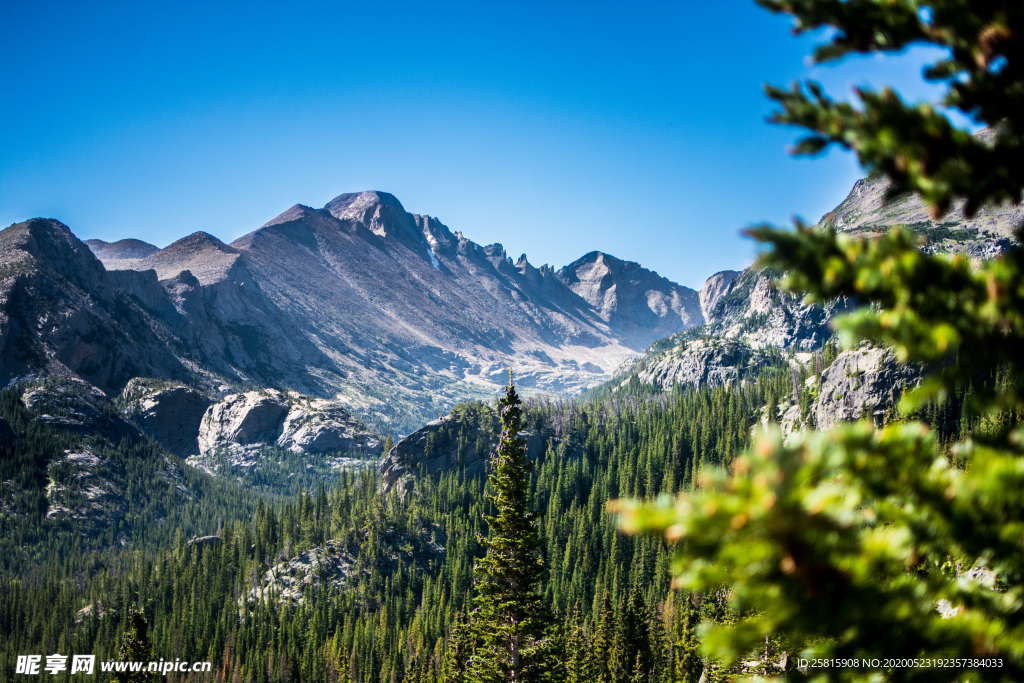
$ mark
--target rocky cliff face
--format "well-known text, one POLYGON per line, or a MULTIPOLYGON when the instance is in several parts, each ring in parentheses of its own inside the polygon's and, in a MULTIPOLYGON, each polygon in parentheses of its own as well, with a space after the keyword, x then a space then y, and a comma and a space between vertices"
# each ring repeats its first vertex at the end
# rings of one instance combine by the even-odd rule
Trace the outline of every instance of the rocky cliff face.
POLYGON ((242 461, 254 457, 267 448, 276 448, 298 453, 315 454, 342 451, 356 455, 374 455, 381 444, 378 437, 370 432, 339 403, 271 390, 257 390, 228 396, 212 405, 205 411, 198 429, 198 453, 204 457, 223 455, 242 461))
POLYGON ((699 294, 704 320, 703 325, 666 338, 653 345, 642 357, 623 368, 619 376, 609 384, 613 391, 637 383, 664 390, 679 387, 728 384, 752 377, 769 365, 782 363, 787 356, 797 360, 818 349, 832 337, 831 318, 851 307, 848 301, 835 301, 823 306, 805 304, 800 297, 781 291, 775 284, 776 274, 753 268, 742 271, 724 271, 710 276, 699 294))
POLYGON ((646 356, 630 371, 629 376, 635 377, 643 384, 667 390, 677 387, 717 386, 736 382, 753 376, 772 363, 772 356, 739 340, 710 337, 701 337, 680 343, 660 353, 653 353, 646 356))
POLYGON ((713 316, 712 312, 716 307, 718 303, 730 290, 737 277, 741 276, 741 271, 725 270, 711 275, 699 291, 698 296, 702 316, 705 322, 709 321, 713 316))
POLYGON ((922 237, 925 251, 965 253, 975 258, 989 258, 1003 251, 1013 243, 1012 236, 1013 230, 1024 221, 1024 204, 1008 204, 984 207, 971 219, 963 215, 961 201, 940 220, 933 220, 920 200, 912 193, 888 199, 889 183, 881 178, 865 178, 856 182, 848 196, 832 211, 822 217, 820 224, 844 232, 869 235, 883 232, 896 225, 904 225, 922 237))
POLYGON ((863 346, 859 348, 841 352, 821 375, 817 390, 817 396, 812 406, 812 417, 817 428, 827 429, 842 421, 849 421, 867 417, 880 424, 888 411, 892 410, 899 398, 906 389, 916 384, 921 374, 913 368, 897 363, 891 351, 871 346, 863 346))
POLYGON ((198 452, 197 438, 201 420, 211 402, 205 395, 185 385, 147 378, 134 378, 126 384, 117 403, 124 417, 171 452, 181 457, 186 457, 198 452))
POLYGON ((751 347, 761 349, 775 349, 799 352, 817 350, 832 334, 829 322, 831 318, 850 307, 847 301, 834 301, 823 307, 804 303, 802 297, 782 291, 775 284, 776 274, 763 270, 750 268, 725 281, 713 275, 702 289, 708 302, 707 321, 701 332, 723 338, 743 341, 751 347))
MULTIPOLYGON (((743 271, 723 271, 708 278, 698 295, 703 325, 656 343, 641 359, 625 367, 612 386, 624 386, 635 380, 657 387, 738 381, 763 366, 761 352, 778 351, 797 362, 832 338, 831 318, 851 309, 853 302, 838 299, 822 306, 805 304, 800 297, 777 289, 775 273, 750 267, 743 271)), ((921 236, 923 251, 965 253, 975 259, 991 258, 1013 245, 1012 230, 1024 220, 1024 205, 985 206, 974 218, 966 219, 959 205, 941 221, 931 220, 920 201, 912 196, 887 198, 888 185, 881 179, 867 178, 858 181, 844 201, 821 219, 820 225, 852 234, 870 236, 903 224, 921 236)), ((897 394, 907 380, 904 370, 894 369, 870 352, 856 351, 838 358, 835 373, 862 373, 869 379, 878 373, 880 384, 847 394, 846 388, 834 386, 831 396, 847 395, 845 402, 834 398, 819 409, 822 425, 860 415, 862 409, 870 414, 886 410, 893 398, 878 395, 886 381, 896 382, 897 394), (867 364, 860 371, 849 364, 867 364)), ((827 379, 837 383, 835 374, 827 379)))
POLYGON ((21 401, 36 421, 80 434, 101 436, 115 442, 121 438, 138 436, 138 431, 131 425, 127 423, 113 410, 105 393, 81 379, 69 377, 54 377, 43 380, 28 382, 21 387, 21 401))
POLYGON ((129 292, 119 276, 107 272, 90 250, 59 221, 35 219, 0 230, 0 386, 32 376, 78 376, 108 393, 117 393, 131 377, 143 375, 180 379, 202 373, 187 366, 188 351, 178 340, 171 320, 161 319, 156 311, 149 310, 143 301, 150 295, 155 299, 165 298, 154 275, 131 278, 131 285, 141 297, 129 292))

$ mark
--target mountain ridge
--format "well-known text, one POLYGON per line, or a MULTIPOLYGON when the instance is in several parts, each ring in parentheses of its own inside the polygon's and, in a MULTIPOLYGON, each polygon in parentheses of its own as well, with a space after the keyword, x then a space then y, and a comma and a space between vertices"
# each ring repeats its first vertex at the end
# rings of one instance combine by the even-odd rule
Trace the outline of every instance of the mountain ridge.
MULTIPOLYGON (((120 305, 139 312, 133 324, 151 330, 159 340, 153 352, 159 362, 142 363, 135 375, 189 381, 215 394, 256 385, 342 400, 363 417, 375 418, 378 427, 407 429, 442 413, 455 401, 490 396, 504 383, 508 368, 515 368, 521 387, 542 393, 562 395, 578 392, 609 378, 619 366, 659 337, 693 326, 701 320, 696 293, 634 263, 593 251, 563 269, 532 266, 524 254, 513 262, 501 244, 479 245, 434 217, 406 212, 394 194, 371 191, 340 194, 320 209, 297 204, 229 244, 206 232, 194 232, 161 249, 136 241, 81 243, 68 228, 55 239, 81 262, 65 269, 88 299, 91 287, 104 288, 112 317, 120 305)), ((98 378, 95 372, 82 377, 113 393, 131 378, 118 373, 98 378)), ((20 374, 9 371, 0 362, 0 381, 9 382, 20 374)), ((131 356, 130 347, 116 343, 109 354, 131 356)), ((60 371, 79 375, 82 363, 70 362, 60 371)), ((27 345, 41 351, 47 334, 42 333, 27 345)), ((45 364, 35 363, 35 371, 48 373, 45 364)))

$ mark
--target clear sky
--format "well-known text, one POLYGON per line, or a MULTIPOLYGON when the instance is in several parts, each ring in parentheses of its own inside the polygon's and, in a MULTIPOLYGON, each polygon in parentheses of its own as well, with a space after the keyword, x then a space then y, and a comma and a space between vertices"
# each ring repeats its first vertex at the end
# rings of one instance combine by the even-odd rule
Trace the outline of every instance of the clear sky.
POLYGON ((692 287, 717 270, 748 265, 754 249, 737 231, 762 219, 782 223, 794 214, 813 220, 842 200, 859 173, 852 157, 837 152, 818 160, 790 160, 785 151, 798 132, 763 122, 771 107, 760 86, 813 75, 842 95, 858 83, 893 84, 921 97, 919 55, 851 62, 828 70, 806 66, 810 40, 793 38, 786 18, 771 15, 747 0, 644 2, 248 2, 109 3, 8 0, 0 6, 0 39, 6 47, 0 69, 0 220, 4 225, 35 216, 59 217, 82 239, 137 237, 161 246, 201 228, 230 242, 296 202, 320 207, 338 193, 366 189, 390 190, 413 212, 431 214, 480 243, 502 242, 512 257, 526 251, 532 263, 562 265, 595 248, 642 264, 692 287))

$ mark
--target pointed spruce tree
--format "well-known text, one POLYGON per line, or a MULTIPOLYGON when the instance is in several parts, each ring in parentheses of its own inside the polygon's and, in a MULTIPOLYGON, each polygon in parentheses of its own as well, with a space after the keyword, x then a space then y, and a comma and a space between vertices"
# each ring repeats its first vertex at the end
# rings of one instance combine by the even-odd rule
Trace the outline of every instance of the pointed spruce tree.
MULTIPOLYGON (((122 661, 132 661, 149 662, 151 658, 151 644, 148 632, 148 624, 143 611, 141 607, 132 607, 128 615, 126 626, 121 636, 118 651, 118 659, 122 661)), ((154 675, 145 671, 138 672, 121 672, 116 674, 112 680, 116 683, 138 683, 154 680, 154 675)))
POLYGON ((544 573, 536 516, 531 510, 529 491, 530 467, 524 442, 519 437, 523 416, 521 401, 515 390, 510 373, 509 385, 498 405, 501 427, 500 442, 491 458, 487 497, 494 514, 485 516, 489 535, 481 540, 486 550, 485 556, 477 561, 474 570, 475 594, 471 622, 477 646, 469 662, 468 680, 484 682, 497 681, 520 682, 548 680, 553 673, 554 653, 553 619, 541 593, 541 583, 544 573))

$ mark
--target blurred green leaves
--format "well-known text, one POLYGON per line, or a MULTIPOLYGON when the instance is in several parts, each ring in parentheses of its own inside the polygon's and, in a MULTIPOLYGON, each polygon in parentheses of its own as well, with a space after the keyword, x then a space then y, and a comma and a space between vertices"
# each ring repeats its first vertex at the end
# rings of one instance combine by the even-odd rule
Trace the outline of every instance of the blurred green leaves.
MULTIPOLYGON (((613 501, 624 532, 658 534, 675 547, 672 571, 676 587, 699 593, 726 590, 734 618, 701 624, 702 652, 711 661, 727 667, 772 642, 801 657, 995 657, 1003 662, 997 669, 966 665, 940 672, 932 668, 836 668, 804 671, 820 680, 1024 680, 1024 252, 1017 246, 982 264, 965 257, 923 253, 913 232, 898 228, 873 237, 857 237, 799 223, 793 231, 759 225, 748 233, 765 246, 759 265, 786 273, 781 285, 819 303, 846 296, 860 306, 834 323, 842 346, 850 348, 866 342, 891 348, 900 361, 924 368, 924 381, 903 397, 899 410, 906 417, 957 392, 969 393, 977 419, 951 444, 940 445, 929 425, 907 419, 880 428, 866 422, 784 436, 776 427, 766 428, 728 470, 704 472, 696 490, 647 502, 613 501)), ((938 217, 960 201, 967 217, 987 203, 1021 200, 1024 172, 1024 3, 986 0, 758 0, 764 7, 794 16, 797 32, 829 28, 813 59, 825 62, 854 53, 897 52, 915 44, 941 48, 946 55, 925 70, 925 78, 947 84, 941 103, 907 104, 895 91, 860 89, 857 103, 836 102, 813 82, 767 92, 781 106, 773 120, 808 130, 794 153, 814 154, 833 144, 855 151, 866 170, 886 175, 893 195, 913 190, 938 217), (989 128, 979 136, 953 126, 943 109, 953 109, 989 128)))
POLYGON ((794 16, 796 33, 826 29, 829 38, 814 51, 815 62, 827 62, 853 54, 896 53, 916 45, 941 49, 943 56, 925 69, 924 78, 947 85, 939 108, 931 103, 907 104, 893 90, 858 89, 856 103, 838 102, 826 96, 820 85, 809 81, 786 89, 767 87, 768 95, 781 106, 773 117, 774 122, 799 126, 810 131, 793 149, 798 154, 815 154, 833 143, 854 151, 867 171, 884 173, 893 181, 892 192, 917 191, 938 216, 948 211, 955 199, 963 199, 968 217, 986 202, 1018 201, 1024 182, 1024 129, 1020 125, 1024 102, 1024 57, 1021 47, 1024 30, 1024 4, 1013 0, 757 0, 764 8, 794 16), (941 108, 949 108, 976 122, 993 127, 990 137, 980 138, 953 126, 941 108))

